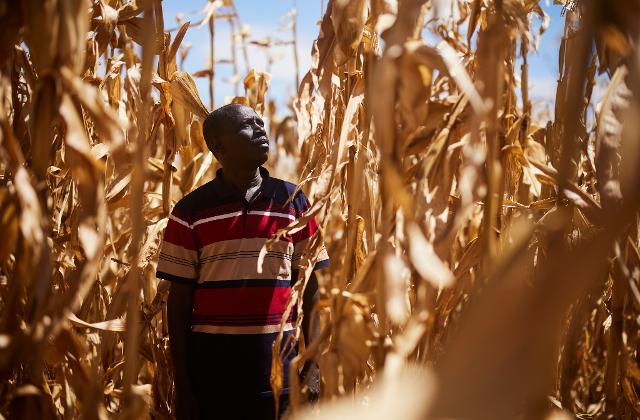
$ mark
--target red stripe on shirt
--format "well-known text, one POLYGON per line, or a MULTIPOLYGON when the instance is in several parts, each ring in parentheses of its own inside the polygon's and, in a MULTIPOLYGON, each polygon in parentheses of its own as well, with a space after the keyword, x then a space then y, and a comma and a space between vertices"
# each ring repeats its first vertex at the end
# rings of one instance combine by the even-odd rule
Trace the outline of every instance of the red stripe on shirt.
POLYGON ((282 314, 286 308, 286 303, 291 293, 291 288, 265 287, 245 287, 241 288, 197 289, 194 291, 193 316, 197 318, 198 315, 206 316, 219 315, 224 316, 254 314, 282 314))
MULTIPOLYGON (((242 207, 238 202, 234 202, 205 209, 194 215, 194 221, 223 214, 232 213, 242 211, 242 207)), ((297 216, 295 209, 291 205, 283 206, 266 200, 264 201, 258 201, 251 204, 251 211, 268 211, 289 214, 295 217, 297 216)))
POLYGON ((188 227, 172 219, 169 219, 166 227, 164 236, 164 240, 172 244, 177 245, 189 250, 197 250, 197 246, 194 240, 193 234, 192 230, 188 227))
POLYGON ((222 219, 204 222, 193 227, 201 247, 208 245, 215 242, 237 239, 248 238, 269 238, 279 230, 289 225, 292 221, 288 218, 251 214, 246 214, 222 219))

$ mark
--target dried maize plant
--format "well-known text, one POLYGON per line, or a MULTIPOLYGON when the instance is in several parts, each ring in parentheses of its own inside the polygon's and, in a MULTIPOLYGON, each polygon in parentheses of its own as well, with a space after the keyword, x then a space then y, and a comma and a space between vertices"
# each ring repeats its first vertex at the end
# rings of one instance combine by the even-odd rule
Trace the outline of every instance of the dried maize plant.
POLYGON ((249 27, 242 24, 236 6, 232 0, 209 0, 202 11, 203 17, 197 25, 198 29, 206 24, 209 32, 209 61, 207 67, 193 73, 193 77, 207 77, 209 82, 210 109, 215 109, 215 75, 216 65, 223 64, 231 65, 232 71, 232 75, 226 82, 233 84, 235 97, 239 95, 239 83, 241 79, 238 63, 237 51, 239 46, 242 53, 245 66, 245 72, 248 73, 250 68, 248 50, 247 48, 248 38, 251 32, 249 27), (230 31, 230 57, 226 58, 216 58, 216 20, 225 20, 230 31))
MULTIPOLYGON (((165 30, 161 0, 113 1, 50 0, 42 4, 30 0, 0 4, 0 21, 7 27, 0 40, 0 122, 2 129, 0 148, 0 227, 7 237, 0 250, 0 374, 0 413, 11 418, 105 418, 114 414, 129 418, 151 417, 168 418, 173 414, 173 382, 168 350, 165 304, 168 286, 154 277, 158 246, 172 206, 182 196, 211 178, 217 166, 203 139, 201 121, 209 112, 199 98, 192 75, 179 68, 189 50, 180 46, 191 23, 182 21, 176 30, 165 30)), ((264 101, 270 75, 252 69, 244 81, 246 96, 233 98, 272 116, 276 109, 264 101)), ((207 3, 202 21, 206 23, 217 16, 228 20, 233 31, 241 26, 233 1, 207 3)), ((243 51, 247 68, 246 33, 237 33, 241 44, 231 49, 243 51)), ((208 74, 213 79, 215 61, 213 53, 208 74)))
POLYGON ((0 16, 4 28, 0 43, 0 122, 2 129, 0 148, 0 228, 5 237, 0 254, 1 413, 11 418, 104 418, 115 412, 130 418, 171 416, 173 392, 168 352, 164 305, 167 287, 153 276, 157 249, 171 206, 177 199, 212 176, 215 164, 205 144, 199 122, 208 112, 199 99, 191 75, 177 68, 176 57, 189 23, 183 24, 172 37, 164 29, 161 1, 108 1, 53 0, 42 3, 31 1, 2 2, 0 16))
MULTIPOLYGON (((323 383, 321 401, 352 394, 351 404, 323 405, 298 414, 307 388, 290 369, 291 410, 297 416, 390 418, 402 411, 402 418, 543 418, 559 408, 583 417, 634 418, 640 414, 638 359, 639 260, 638 247, 637 124, 630 116, 638 112, 638 3, 586 1, 564 3, 565 28, 559 51, 559 74, 553 121, 537 121, 532 117, 527 62, 546 26, 547 17, 536 1, 329 1, 313 51, 313 67, 302 79, 296 100, 300 185, 315 203, 306 215, 320 219, 333 267, 321 278, 320 335, 293 362, 298 367, 312 358, 318 362, 323 383), (423 392, 403 385, 404 365, 429 367, 422 377, 423 392), (611 80, 599 104, 591 104, 597 76, 611 80), (441 41, 427 42, 426 30, 441 41), (597 110, 590 123, 589 107, 597 110), (431 18, 444 11, 445 19, 431 18)), ((282 385, 279 340, 274 347, 272 386, 277 395, 282 385)), ((307 280, 323 239, 320 232, 308 249, 307 270, 299 275, 307 280)), ((298 281, 289 304, 300 307, 305 281, 298 281)), ((305 217, 278 235, 300 227, 305 217)))
MULTIPOLYGON (((301 314, 302 293, 323 238, 332 257, 332 268, 321 276, 320 337, 302 348, 295 365, 314 358, 319 364, 322 381, 321 403, 308 411, 300 410, 307 388, 291 368, 291 410, 294 416, 392 418, 468 417, 481 418, 546 417, 556 406, 581 417, 633 418, 639 416, 638 317, 640 313, 638 223, 640 149, 638 145, 638 26, 640 7, 637 1, 567 1, 553 121, 535 120, 529 98, 527 56, 535 50, 546 16, 534 0, 328 1, 312 53, 313 67, 301 80, 291 116, 277 117, 274 103, 264 98, 270 75, 249 69, 246 37, 232 1, 207 1, 201 22, 211 30, 210 68, 193 73, 195 77, 208 76, 211 99, 215 82, 215 49, 215 19, 227 19, 246 62, 245 96, 232 98, 267 116, 278 150, 271 164, 276 173, 287 174, 291 158, 298 163, 299 185, 314 199, 308 214, 278 235, 283 235, 316 216, 324 228, 309 244, 306 266, 288 304, 301 314), (609 77, 608 86, 598 105, 591 99, 596 79, 609 77)), ((180 47, 190 23, 166 32, 160 0, 53 0, 45 1, 0 2, 0 128, 0 227, 6 238, 0 245, 0 412, 12 418, 171 417, 173 396, 164 308, 167 286, 153 277, 157 248, 171 205, 211 177, 216 165, 205 144, 199 122, 206 114, 190 74, 178 68, 187 51, 180 47)), ((282 386, 279 339, 274 348, 272 385, 277 394, 282 386)), ((234 81, 240 81, 234 54, 234 81)), ((293 45, 295 49, 295 16, 292 12, 293 45)))

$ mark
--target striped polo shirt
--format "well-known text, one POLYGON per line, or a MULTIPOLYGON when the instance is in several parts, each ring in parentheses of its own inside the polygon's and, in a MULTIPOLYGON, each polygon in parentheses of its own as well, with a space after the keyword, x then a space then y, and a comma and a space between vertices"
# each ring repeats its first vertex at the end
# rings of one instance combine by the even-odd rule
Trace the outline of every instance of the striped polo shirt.
MULTIPOLYGON (((292 270, 298 269, 307 243, 318 228, 317 222, 312 218, 304 228, 274 243, 263 261, 262 272, 258 272, 258 259, 262 246, 275 233, 300 217, 310 206, 303 192, 298 192, 292 201, 288 201, 295 188, 294 184, 270 177, 268 171, 261 167, 262 184, 254 199, 249 203, 226 181, 219 170, 215 178, 182 198, 175 206, 169 218, 162 242, 156 276, 169 281, 195 284, 191 331, 214 334, 269 334, 279 331, 281 319, 289 297, 292 270)), ((327 267, 329 262, 324 245, 314 268, 327 267)), ((292 315, 284 327, 285 331, 292 329, 292 315)))

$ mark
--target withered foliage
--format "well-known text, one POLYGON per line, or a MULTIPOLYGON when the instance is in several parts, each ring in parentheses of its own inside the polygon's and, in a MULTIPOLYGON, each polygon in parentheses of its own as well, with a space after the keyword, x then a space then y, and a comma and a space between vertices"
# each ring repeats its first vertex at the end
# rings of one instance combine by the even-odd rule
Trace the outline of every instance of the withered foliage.
MULTIPOLYGON (((529 0, 352 0, 329 0, 313 48, 313 66, 302 78, 288 115, 282 116, 265 97, 270 75, 253 69, 244 80, 246 95, 232 100, 253 106, 268 119, 276 150, 269 166, 276 175, 296 179, 314 203, 306 216, 274 236, 264 247, 316 216, 323 228, 311 242, 288 308, 297 306, 323 239, 331 254, 332 268, 321 276, 319 339, 302 346, 293 366, 314 358, 321 370, 322 392, 318 406, 302 409, 308 390, 291 368, 291 412, 300 418, 541 418, 572 413, 582 418, 637 418, 640 414, 640 265, 638 217, 640 202, 640 99, 639 1, 563 1, 565 28, 559 51, 559 73, 553 117, 546 121, 532 113, 527 57, 535 52, 547 18, 537 2, 529 0), (609 85, 597 104, 592 97, 597 77, 609 85)), ((215 83, 215 20, 221 14, 235 31, 232 64, 238 82, 236 50, 242 51, 248 69, 247 39, 232 0, 203 2, 202 25, 210 25, 210 68, 190 74, 179 67, 188 51, 180 46, 190 23, 165 31, 161 0, 51 0, 0 2, 0 233, 0 413, 12 418, 172 417, 173 390, 168 349, 165 304, 168 286, 154 277, 158 245, 171 208, 180 197, 211 178, 217 165, 204 142, 200 124, 207 112, 191 77, 209 77, 211 94, 215 83)), ((271 382, 276 395, 282 388, 281 339, 275 343, 271 382)), ((291 15, 295 46, 295 10, 291 15)))

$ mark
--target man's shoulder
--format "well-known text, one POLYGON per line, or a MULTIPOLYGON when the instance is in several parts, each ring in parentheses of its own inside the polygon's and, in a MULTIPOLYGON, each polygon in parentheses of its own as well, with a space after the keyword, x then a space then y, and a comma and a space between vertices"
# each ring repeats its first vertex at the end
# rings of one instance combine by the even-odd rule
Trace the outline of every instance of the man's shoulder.
POLYGON ((270 177, 270 181, 273 185, 275 195, 281 203, 288 202, 290 197, 295 193, 295 195, 290 202, 297 208, 303 207, 307 201, 307 199, 301 189, 297 191, 297 185, 291 182, 278 178, 270 177))
POLYGON ((210 206, 216 204, 217 194, 214 184, 216 179, 213 179, 198 187, 182 197, 175 205, 174 210, 185 215, 191 215, 197 212, 203 208, 203 206, 210 206))
POLYGON ((277 193, 285 194, 288 196, 294 192, 296 188, 296 184, 282 179, 270 176, 269 179, 275 189, 277 193))

